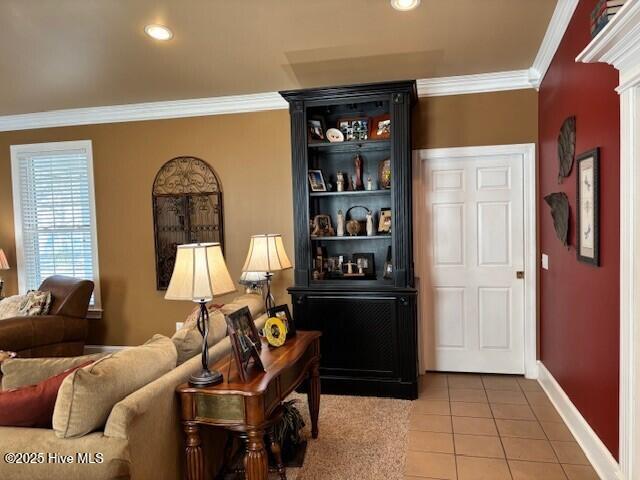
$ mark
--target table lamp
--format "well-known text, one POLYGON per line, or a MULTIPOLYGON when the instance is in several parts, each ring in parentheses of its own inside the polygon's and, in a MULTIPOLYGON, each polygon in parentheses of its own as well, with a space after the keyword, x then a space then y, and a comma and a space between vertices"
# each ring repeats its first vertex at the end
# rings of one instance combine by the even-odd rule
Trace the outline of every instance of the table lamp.
MULTIPOLYGON (((10 266, 8 262, 5 254, 3 250, 1 248, 0 250, 0 270, 9 270, 10 266)), ((3 293, 2 295, 4 285, 4 281, 0 276, 0 299, 4 298, 3 297, 3 293)))
POLYGON ((237 290, 226 266, 221 248, 219 243, 180 244, 177 248, 176 259, 172 276, 164 299, 173 300, 188 300, 200 304, 200 311, 197 321, 197 327, 203 338, 202 353, 202 368, 200 372, 189 377, 190 385, 200 387, 215 385, 222 382, 222 374, 217 371, 210 371, 208 365, 209 361, 208 350, 209 315, 206 305, 214 297, 226 294, 237 290))
POLYGON ((266 283, 266 276, 265 272, 242 272, 239 283, 246 286, 246 293, 254 293, 259 291, 264 295, 263 287, 266 283))
POLYGON ((275 302, 271 292, 271 279, 274 272, 289 269, 292 265, 286 253, 281 234, 260 234, 251 236, 249 249, 245 263, 242 272, 263 272, 266 279, 266 287, 265 306, 267 311, 275 306, 275 302))

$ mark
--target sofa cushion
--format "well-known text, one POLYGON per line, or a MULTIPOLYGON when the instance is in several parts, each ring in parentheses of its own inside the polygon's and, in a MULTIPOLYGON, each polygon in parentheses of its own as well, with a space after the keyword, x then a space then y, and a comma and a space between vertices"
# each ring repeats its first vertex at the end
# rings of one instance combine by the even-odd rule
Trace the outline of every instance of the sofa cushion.
POLYGON ((14 295, 0 300, 0 320, 13 317, 18 316, 20 308, 24 301, 26 296, 24 295, 14 295))
POLYGON ((107 353, 98 353, 94 354, 75 357, 37 358, 16 358, 3 361, 0 367, 2 374, 2 388, 6 390, 34 384, 60 373, 70 368, 90 361, 93 362, 107 355, 107 353))
POLYGON ((51 292, 47 291, 30 290, 25 296, 24 302, 22 304, 19 309, 18 316, 28 316, 47 315, 49 312, 51 304, 51 292))
MULTIPOLYGON (((248 306, 254 319, 258 317, 264 310, 264 304, 261 296, 254 294, 245 294, 234 299, 232 303, 221 305, 217 305, 211 302, 206 305, 209 312, 210 322, 208 338, 208 346, 211 347, 215 345, 227 335, 227 328, 224 316, 245 306, 248 306)), ((200 309, 198 304, 185 320, 182 328, 175 333, 172 338, 178 353, 178 359, 177 364, 180 365, 194 356, 201 353, 202 349, 202 337, 200 333, 197 329, 197 320, 200 309)))
POLYGON ((94 361, 87 361, 70 368, 52 377, 46 379, 36 384, 4 391, 0 391, 0 426, 47 428, 51 427, 53 413, 59 388, 66 377, 76 370, 89 365, 94 361))
POLYGON ((103 427, 114 405, 133 392, 175 368, 177 356, 176 348, 170 338, 160 335, 156 335, 143 345, 135 347, 130 347, 102 358, 89 367, 75 371, 63 381, 58 394, 53 415, 53 428, 57 436, 61 438, 79 437, 103 427))

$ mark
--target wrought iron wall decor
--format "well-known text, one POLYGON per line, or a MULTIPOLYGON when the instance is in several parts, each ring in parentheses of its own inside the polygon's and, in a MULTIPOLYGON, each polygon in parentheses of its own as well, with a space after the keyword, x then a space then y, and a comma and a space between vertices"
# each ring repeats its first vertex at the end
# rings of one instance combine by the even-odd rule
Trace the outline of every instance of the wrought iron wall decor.
POLYGON ((564 192, 555 192, 544 197, 545 202, 550 206, 555 230, 558 238, 566 248, 568 246, 568 234, 570 210, 568 198, 564 192))
POLYGON ((167 290, 175 262, 176 248, 179 244, 202 242, 220 242, 224 252, 222 187, 219 179, 212 168, 203 160, 193 157, 176 157, 163 165, 155 177, 152 190, 155 240, 157 290, 167 290))
POLYGON ((576 120, 575 116, 566 118, 561 128, 558 138, 558 156, 559 164, 558 183, 562 183, 562 179, 568 177, 571 172, 574 160, 575 153, 576 131, 576 120))

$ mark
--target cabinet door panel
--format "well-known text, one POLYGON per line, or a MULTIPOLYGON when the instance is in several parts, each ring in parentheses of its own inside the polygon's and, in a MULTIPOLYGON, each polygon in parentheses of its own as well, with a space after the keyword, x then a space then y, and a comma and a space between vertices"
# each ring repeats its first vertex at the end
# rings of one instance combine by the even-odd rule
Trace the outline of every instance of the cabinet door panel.
POLYGON ((308 328, 319 330, 323 332, 321 339, 321 371, 323 375, 354 376, 368 376, 389 378, 399 377, 397 351, 396 299, 392 297, 374 298, 369 297, 307 296, 306 315, 308 328))

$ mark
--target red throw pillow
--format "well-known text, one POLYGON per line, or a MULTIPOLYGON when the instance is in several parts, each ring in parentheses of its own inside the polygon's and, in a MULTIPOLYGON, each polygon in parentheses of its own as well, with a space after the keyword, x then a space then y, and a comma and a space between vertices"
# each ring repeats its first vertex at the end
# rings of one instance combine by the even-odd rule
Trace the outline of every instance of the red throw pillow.
POLYGON ((37 384, 8 390, 0 392, 0 426, 51 428, 52 424, 52 418, 59 388, 64 379, 76 370, 84 367, 93 363, 93 360, 68 369, 57 375, 44 380, 37 384))

